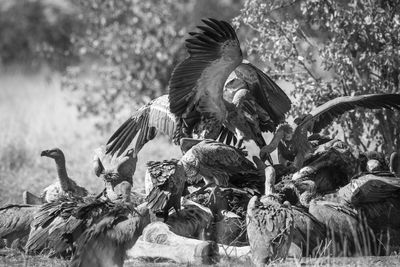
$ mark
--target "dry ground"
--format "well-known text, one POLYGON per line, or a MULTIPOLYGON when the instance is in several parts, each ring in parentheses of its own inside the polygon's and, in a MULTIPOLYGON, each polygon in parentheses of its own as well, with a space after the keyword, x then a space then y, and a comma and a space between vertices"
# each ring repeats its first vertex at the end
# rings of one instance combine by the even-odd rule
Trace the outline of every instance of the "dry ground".
MULTIPOLYGON (((271 264, 270 266, 282 267, 305 266, 303 267, 326 266, 346 266, 351 267, 360 266, 388 267, 391 266, 400 266, 400 258, 399 254, 394 256, 372 257, 373 256, 365 257, 344 258, 342 257, 326 257, 316 258, 288 259, 284 262, 279 262, 271 264)), ((57 259, 49 259, 42 256, 28 256, 18 253, 14 255, 1 256, 2 252, 0 250, 0 266, 19 266, 40 267, 44 266, 61 267, 68 267, 68 262, 57 259)), ((170 266, 197 266, 190 264, 178 264, 170 262, 148 262, 137 260, 130 260, 125 262, 124 266, 144 266, 148 267, 153 266, 159 267, 170 266)), ((251 262, 248 258, 240 260, 223 258, 220 263, 213 266, 227 266, 231 267, 248 266, 252 266, 251 262)), ((207 267, 211 265, 203 265, 207 267)))

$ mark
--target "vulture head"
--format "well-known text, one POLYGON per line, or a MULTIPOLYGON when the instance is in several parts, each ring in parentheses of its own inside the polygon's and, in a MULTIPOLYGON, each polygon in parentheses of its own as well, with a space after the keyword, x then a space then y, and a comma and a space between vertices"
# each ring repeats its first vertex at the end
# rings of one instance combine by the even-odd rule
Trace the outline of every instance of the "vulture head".
POLYGON ((102 178, 106 181, 125 181, 132 182, 132 177, 135 173, 137 160, 137 156, 134 149, 129 149, 126 153, 122 155, 117 157, 106 154, 105 147, 100 147, 95 151, 95 155, 93 161, 93 168, 96 175, 97 176, 102 178))
POLYGON ((57 148, 52 148, 54 149, 46 150, 45 150, 41 152, 41 156, 43 156, 55 159, 55 160, 60 159, 65 159, 64 154, 61 149, 57 148))

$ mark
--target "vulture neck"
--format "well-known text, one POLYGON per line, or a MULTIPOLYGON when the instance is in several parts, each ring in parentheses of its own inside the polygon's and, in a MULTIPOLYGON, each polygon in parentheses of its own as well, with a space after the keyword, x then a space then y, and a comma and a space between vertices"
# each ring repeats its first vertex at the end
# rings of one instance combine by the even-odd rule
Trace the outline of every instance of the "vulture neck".
POLYGON ((265 168, 265 196, 266 196, 274 194, 274 187, 276 175, 274 168, 270 165, 265 168))
POLYGON ((283 130, 278 130, 273 137, 271 141, 268 145, 270 153, 275 150, 278 146, 279 142, 283 139, 284 135, 284 134, 283 130))
POLYGON ((69 190, 68 175, 66 169, 65 157, 64 156, 56 159, 55 159, 58 176, 61 187, 64 191, 68 191, 69 190))

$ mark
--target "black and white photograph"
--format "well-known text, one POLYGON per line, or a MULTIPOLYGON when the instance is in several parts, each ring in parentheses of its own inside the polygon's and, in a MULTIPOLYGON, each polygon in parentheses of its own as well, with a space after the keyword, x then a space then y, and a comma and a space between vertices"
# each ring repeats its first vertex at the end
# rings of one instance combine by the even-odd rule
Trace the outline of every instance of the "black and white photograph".
POLYGON ((275 266, 280 267, 303 266, 400 266, 400 1, 373 0, 26 0, 0 0, 0 266, 50 267, 195 266, 275 266))

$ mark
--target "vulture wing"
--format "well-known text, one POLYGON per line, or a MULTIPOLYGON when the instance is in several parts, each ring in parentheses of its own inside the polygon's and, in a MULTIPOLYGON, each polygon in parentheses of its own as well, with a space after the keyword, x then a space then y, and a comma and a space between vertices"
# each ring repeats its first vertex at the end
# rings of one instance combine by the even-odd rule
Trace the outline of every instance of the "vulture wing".
POLYGON ((292 205, 292 209, 294 220, 294 227, 293 242, 301 248, 304 254, 310 255, 314 249, 318 247, 325 238, 326 231, 325 226, 314 217, 314 216, 300 208, 292 205))
POLYGON ((373 109, 386 108, 390 109, 394 108, 400 110, 400 94, 367 94, 369 95, 350 96, 346 96, 338 97, 329 101, 324 104, 319 106, 310 112, 309 116, 305 117, 300 123, 297 128, 301 127, 306 128, 311 127, 310 132, 317 133, 330 124, 333 120, 346 112, 354 109, 359 107, 364 108, 373 109))
POLYGON ((224 21, 219 21, 214 19, 202 20, 206 26, 197 26, 202 32, 194 33, 190 33, 191 38, 186 39, 186 45, 189 55, 189 57, 175 67, 169 83, 170 92, 169 90, 170 109, 172 113, 179 117, 186 119, 195 117, 201 114, 206 114, 219 120, 222 122, 225 118, 225 113, 223 99, 223 90, 225 82, 230 74, 242 61, 242 55, 239 42, 235 32, 231 25, 224 21))
POLYGON ((71 266, 122 266, 125 257, 125 253, 127 249, 133 246, 143 230, 145 224, 149 223, 146 216, 141 217, 141 214, 132 211, 128 204, 115 204, 112 208, 104 212, 98 219, 87 222, 85 231, 81 234, 76 242, 76 252, 71 260, 71 266))
POLYGON ((343 187, 338 191, 339 196, 341 197, 349 203, 353 204, 354 206, 358 206, 364 203, 367 203, 383 201, 393 196, 398 196, 400 192, 400 180, 394 177, 386 176, 380 176, 372 174, 368 174, 363 176, 356 179, 353 179, 350 183, 343 187))
POLYGON ((386 108, 390 109, 394 108, 400 110, 400 94, 367 94, 369 95, 347 96, 338 97, 329 101, 324 104, 317 107, 301 120, 294 132, 293 139, 300 149, 306 142, 304 139, 308 130, 316 134, 330 124, 333 120, 346 112, 359 107, 373 109, 386 108))
POLYGON ((152 180, 153 188, 146 198, 148 203, 147 207, 154 212, 160 212, 164 211, 168 212, 169 208, 172 207, 179 209, 180 207, 180 200, 184 187, 185 179, 184 181, 185 175, 180 173, 179 167, 177 166, 178 160, 174 159, 170 160, 165 160, 161 162, 155 162, 151 161, 147 163, 147 170, 152 180))
POLYGON ((170 112, 168 95, 164 95, 153 100, 135 112, 128 120, 124 122, 110 138, 107 143, 107 148, 106 153, 121 155, 131 143, 136 136, 137 138, 135 148, 137 154, 147 142, 155 137, 158 132, 168 135, 172 138, 176 132, 177 124, 175 116, 170 112))
POLYGON ((15 204, 11 204, 0 207, 0 239, 9 239, 12 241, 17 238, 28 236, 30 229, 30 225, 33 220, 34 214, 38 210, 38 206, 27 205, 15 204))
POLYGON ((283 122, 285 118, 285 114, 290 110, 291 106, 291 102, 289 98, 283 90, 269 77, 263 72, 255 66, 249 63, 242 63, 235 71, 236 76, 243 80, 247 83, 249 89, 253 95, 256 101, 269 115, 273 121, 273 122, 277 124, 283 122))

